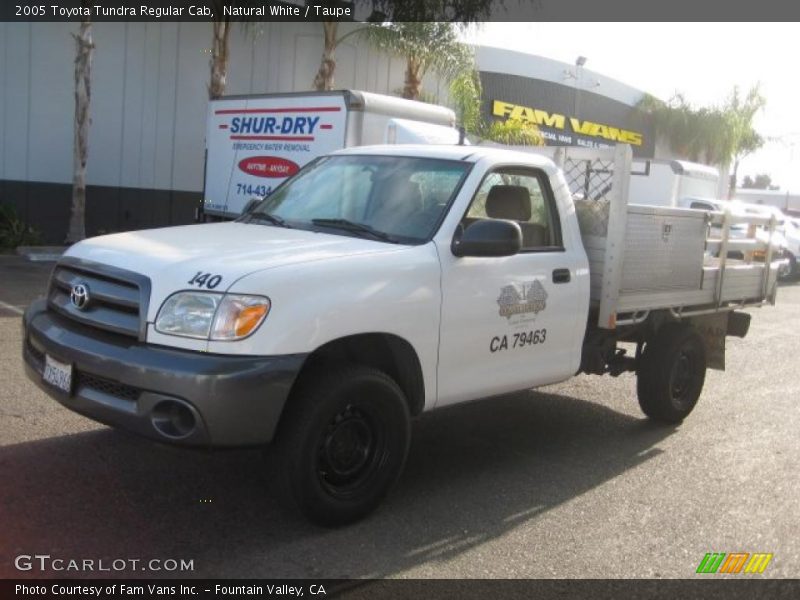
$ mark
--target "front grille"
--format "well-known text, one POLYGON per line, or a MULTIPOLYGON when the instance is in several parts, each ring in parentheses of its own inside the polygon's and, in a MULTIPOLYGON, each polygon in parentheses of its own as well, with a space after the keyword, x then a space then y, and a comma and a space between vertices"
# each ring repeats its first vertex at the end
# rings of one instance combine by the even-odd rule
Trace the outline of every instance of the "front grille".
POLYGON ((56 266, 52 276, 48 299, 49 308, 68 318, 93 327, 136 338, 142 339, 142 324, 146 315, 146 306, 149 295, 149 280, 141 275, 92 263, 72 260, 63 262, 56 266), (81 283, 88 291, 88 300, 83 308, 78 308, 71 300, 72 287, 81 283))
POLYGON ((118 398, 134 402, 138 400, 141 390, 137 388, 81 371, 76 371, 76 389, 82 387, 91 389, 118 398))

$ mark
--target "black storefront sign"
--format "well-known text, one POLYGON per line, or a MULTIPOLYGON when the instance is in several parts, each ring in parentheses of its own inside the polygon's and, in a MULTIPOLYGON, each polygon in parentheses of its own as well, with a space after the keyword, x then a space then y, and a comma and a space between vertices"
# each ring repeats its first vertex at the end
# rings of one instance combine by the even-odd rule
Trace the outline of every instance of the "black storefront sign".
POLYGON ((574 145, 588 147, 608 147, 618 143, 630 143, 635 157, 650 158, 654 157, 655 139, 654 130, 651 119, 636 108, 576 85, 569 85, 514 75, 491 72, 480 72, 483 91, 483 113, 485 118, 491 121, 513 118, 536 124, 547 145, 574 145))

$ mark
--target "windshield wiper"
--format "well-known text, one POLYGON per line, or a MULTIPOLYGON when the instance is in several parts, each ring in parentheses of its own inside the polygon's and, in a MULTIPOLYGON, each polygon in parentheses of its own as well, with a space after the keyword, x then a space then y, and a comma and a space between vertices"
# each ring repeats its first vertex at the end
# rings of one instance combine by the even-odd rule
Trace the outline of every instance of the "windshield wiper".
POLYGON ((391 243, 399 244, 399 240, 387 233, 376 229, 368 225, 340 218, 316 218, 311 220, 314 225, 339 229, 355 233, 361 233, 369 235, 377 239, 391 243))
POLYGON ((248 219, 258 219, 267 221, 272 224, 282 227, 291 228, 291 226, 282 218, 272 214, 263 212, 255 212, 247 215, 248 219))

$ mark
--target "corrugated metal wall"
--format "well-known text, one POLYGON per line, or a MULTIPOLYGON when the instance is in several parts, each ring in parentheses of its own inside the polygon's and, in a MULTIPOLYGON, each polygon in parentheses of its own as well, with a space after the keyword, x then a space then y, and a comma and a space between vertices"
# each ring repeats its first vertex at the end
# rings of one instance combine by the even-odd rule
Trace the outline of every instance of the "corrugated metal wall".
MULTIPOLYGON (((155 190, 201 191, 203 160, 211 23, 97 23, 92 27, 96 49, 94 56, 88 179, 90 185, 155 190)), ((71 36, 78 25, 59 23, 0 23, 0 180, 70 184, 72 175, 74 43, 71 36)), ((231 53, 227 94, 282 92, 309 90, 322 52, 321 24, 258 23, 247 26, 235 24, 231 36, 231 53)), ((337 51, 336 87, 391 93, 403 87, 404 62, 384 56, 350 37, 337 51)), ((438 82, 433 77, 426 80, 426 92, 439 96, 438 82)), ((357 25, 341 25, 342 34, 357 25)))

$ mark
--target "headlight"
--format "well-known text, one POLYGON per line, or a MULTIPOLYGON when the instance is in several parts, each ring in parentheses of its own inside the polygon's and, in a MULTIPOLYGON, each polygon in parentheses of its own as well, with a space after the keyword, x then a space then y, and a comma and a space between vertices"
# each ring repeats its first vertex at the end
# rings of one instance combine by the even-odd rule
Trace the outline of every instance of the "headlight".
POLYGON ((256 296, 199 292, 178 292, 169 297, 160 308, 154 328, 160 333, 216 341, 228 341, 241 339, 253 333, 263 321, 269 312, 270 302, 268 298, 256 296))
POLYGON ((223 296, 219 294, 213 294, 198 292, 179 292, 169 297, 160 308, 155 325, 156 330, 162 333, 202 339, 208 339, 215 313, 223 296))

